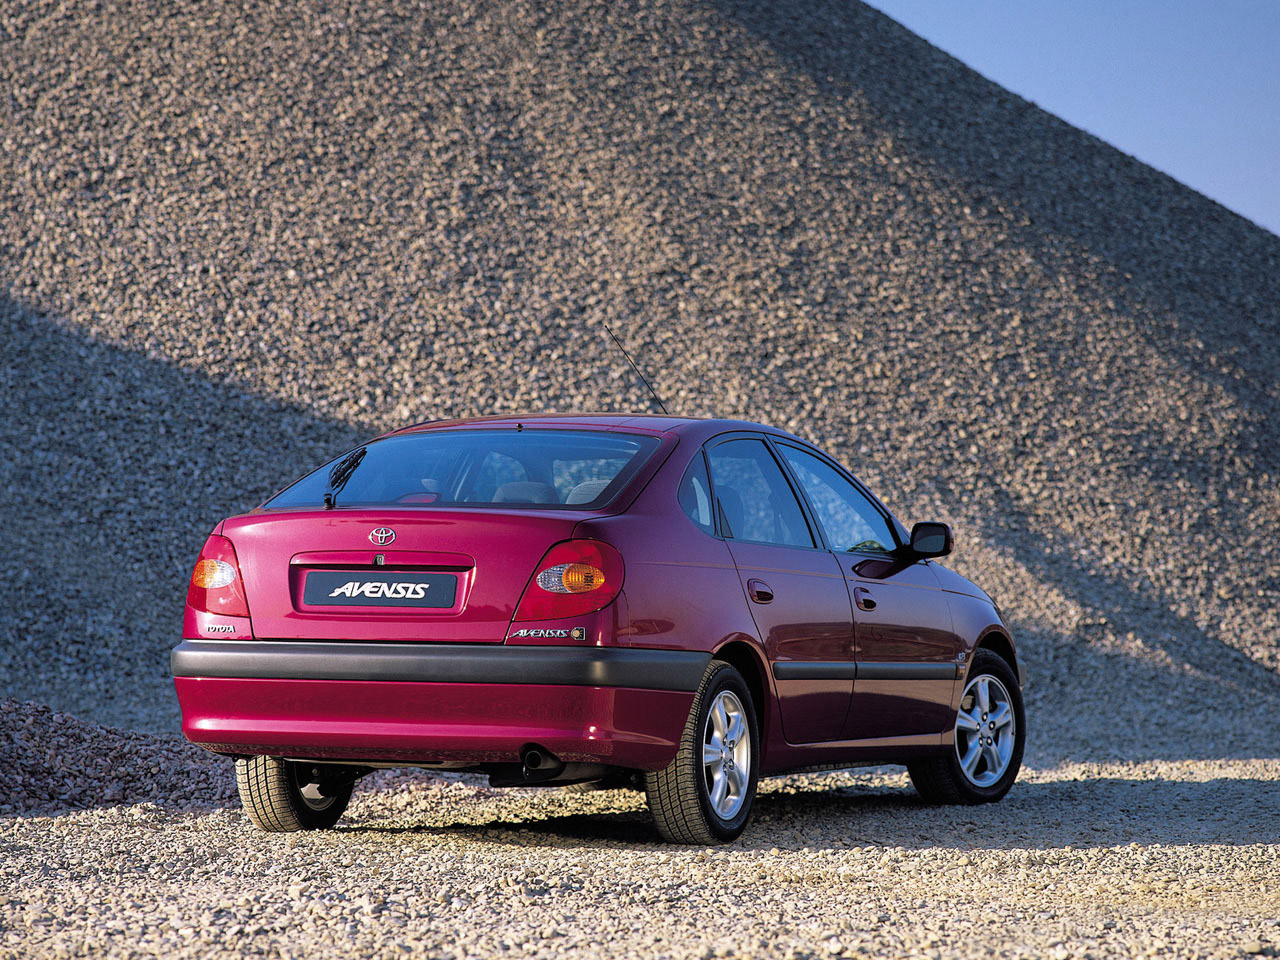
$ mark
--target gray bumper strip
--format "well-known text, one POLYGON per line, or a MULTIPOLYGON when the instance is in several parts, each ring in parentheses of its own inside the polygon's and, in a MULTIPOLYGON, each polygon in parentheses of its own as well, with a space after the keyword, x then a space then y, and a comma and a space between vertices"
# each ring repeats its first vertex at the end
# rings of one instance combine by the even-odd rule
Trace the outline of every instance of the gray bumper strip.
POLYGON ((773 675, 779 680, 806 679, 846 679, 853 680, 857 675, 857 668, 855 662, 783 661, 777 661, 772 664, 773 675))
POLYGON ((550 646, 520 646, 500 644, 368 643, 338 641, 185 640, 171 651, 171 670, 174 677, 531 684, 625 687, 692 692, 697 689, 711 657, 708 653, 646 649, 550 646))

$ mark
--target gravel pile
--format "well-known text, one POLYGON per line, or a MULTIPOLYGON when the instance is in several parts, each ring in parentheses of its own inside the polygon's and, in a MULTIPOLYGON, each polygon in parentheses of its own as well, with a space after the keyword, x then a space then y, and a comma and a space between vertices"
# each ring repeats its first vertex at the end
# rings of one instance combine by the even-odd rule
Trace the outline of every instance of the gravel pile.
MULTIPOLYGON (((1175 673, 1184 666, 1275 690, 1280 628, 1280 239, 981 78, 872 9, 843 2, 489 4, 475 1, 320 4, 304 13, 269 3, 31 2, 0 7, 0 320, 3 336, 0 485, 8 491, 0 691, 138 729, 173 730, 164 654, 178 634, 183 581, 206 530, 359 436, 409 420, 522 409, 644 409, 650 403, 599 326, 612 321, 676 413, 751 417, 791 428, 839 453, 908 520, 936 515, 956 522, 961 568, 1006 601, 1036 676, 1057 674, 1056 653, 1087 647, 1175 673)), ((1158 706, 1164 680, 1132 692, 1158 706)))
POLYGON ((0 530, 0 694, 61 710, 3 701, 0 768, 19 772, 0 795, 0 956, 81 952, 315 955, 411 946, 437 954, 983 954, 1013 944, 1034 955, 1275 952, 1277 746, 1280 727, 1280 239, 997 87, 871 9, 852 2, 329 2, 303 5, 34 0, 0 4, 0 530), (957 526, 955 568, 993 590, 1010 616, 1031 674, 1032 776, 999 808, 957 814, 918 807, 895 774, 842 775, 774 784, 755 829, 732 852, 656 851, 633 794, 491 793, 478 780, 380 774, 355 804, 352 832, 290 841, 247 834, 229 803, 225 764, 181 746, 167 666, 190 566, 208 529, 362 436, 409 420, 527 409, 645 409, 650 402, 600 328, 610 321, 676 413, 758 418, 794 430, 839 454, 907 520, 940 517, 957 526))
POLYGON ((20 815, 26 816, 147 802, 177 811, 224 806, 236 799, 233 778, 228 776, 229 764, 178 739, 107 728, 55 712, 40 704, 4 699, 0 701, 0 756, 3 760, 4 785, 0 792, 0 817, 20 815))

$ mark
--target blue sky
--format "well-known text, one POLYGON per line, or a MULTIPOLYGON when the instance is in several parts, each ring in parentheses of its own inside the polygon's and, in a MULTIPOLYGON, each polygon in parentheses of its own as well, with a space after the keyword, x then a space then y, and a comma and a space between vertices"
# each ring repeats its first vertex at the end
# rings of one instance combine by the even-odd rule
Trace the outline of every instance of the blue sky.
POLYGON ((954 0, 868 0, 874 6, 992 80, 1177 179, 1280 235, 1280 0, 954 0))

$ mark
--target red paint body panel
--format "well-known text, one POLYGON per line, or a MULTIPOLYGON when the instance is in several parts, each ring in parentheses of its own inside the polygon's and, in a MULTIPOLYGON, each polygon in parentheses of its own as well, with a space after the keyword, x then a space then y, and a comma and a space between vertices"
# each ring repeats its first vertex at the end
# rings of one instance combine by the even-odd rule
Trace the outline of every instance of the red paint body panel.
POLYGON ((194 609, 188 605, 184 610, 183 636, 228 639, 253 639, 251 618, 227 616, 194 609))
POLYGON ((579 517, 572 513, 523 510, 500 511, 451 508, 387 508, 357 510, 264 512, 228 520, 223 532, 236 546, 246 585, 254 636, 273 639, 341 639, 379 641, 503 642, 521 590, 546 550, 555 542, 570 538, 579 517), (305 607, 301 602, 302 579, 311 569, 359 570, 367 573, 410 569, 450 573, 459 577, 457 601, 448 610, 389 607, 322 609, 305 607), (396 530, 395 547, 379 548, 368 541, 370 531, 385 525, 396 530), (375 567, 375 556, 385 555, 385 566, 375 567), (336 552, 349 560, 333 563, 336 552))
MULTIPOLYGON (((848 596, 837 560, 826 550, 752 543, 732 543, 731 548, 744 588, 748 580, 764 581, 775 595, 770 603, 747 603, 761 634, 769 663, 787 663, 853 661, 853 625, 848 596)), ((783 730, 789 743, 810 743, 841 738, 853 688, 853 677, 837 678, 775 679, 783 730)))
POLYGON ((956 692, 956 665, 964 646, 954 632, 948 598, 942 590, 931 563, 915 563, 888 573, 876 580, 856 573, 858 559, 846 557, 840 559, 851 590, 875 601, 874 610, 854 609, 857 624, 855 654, 859 666, 887 662, 926 663, 953 668, 949 677, 907 680, 880 679, 859 677, 855 682, 852 706, 840 738, 850 740, 933 733, 948 728, 954 715, 953 696, 956 692))
POLYGON ((574 686, 175 678, 184 713, 183 731, 189 740, 226 752, 314 758, 423 762, 442 761, 517 762, 524 746, 535 742, 565 761, 595 762, 642 769, 663 768, 674 751, 693 697, 681 692, 574 686))
POLYGON ((517 621, 510 624, 506 637, 507 645, 536 645, 551 646, 577 642, 587 646, 610 646, 617 645, 619 637, 626 629, 628 622, 628 607, 624 596, 619 596, 616 600, 601 610, 568 618, 531 621, 517 621), (584 635, 580 640, 572 636, 557 636, 557 632, 571 631, 579 627, 584 635))

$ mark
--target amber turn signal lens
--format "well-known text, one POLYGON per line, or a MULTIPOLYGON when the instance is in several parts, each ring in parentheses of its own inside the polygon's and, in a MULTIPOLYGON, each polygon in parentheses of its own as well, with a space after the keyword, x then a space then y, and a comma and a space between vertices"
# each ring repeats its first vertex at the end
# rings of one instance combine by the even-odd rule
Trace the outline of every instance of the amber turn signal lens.
POLYGON ((592 565, 583 563, 568 563, 555 565, 544 570, 537 575, 537 583, 542 589, 552 593, 575 594, 590 592, 605 585, 604 572, 592 565))
POLYGON ((235 579, 235 569, 231 564, 215 559, 203 559, 196 564, 192 577, 192 583, 197 587, 205 589, 215 589, 227 586, 235 579))
POLYGON ((603 572, 596 567, 582 563, 568 564, 562 575, 562 582, 567 591, 571 593, 581 593, 591 591, 603 586, 605 581, 603 572))

